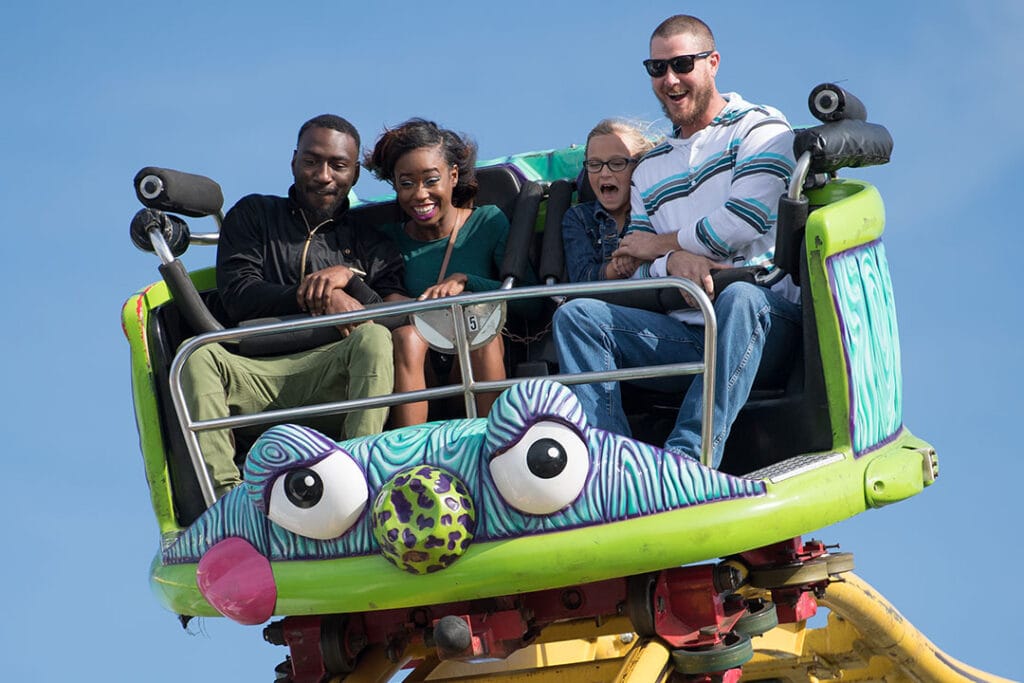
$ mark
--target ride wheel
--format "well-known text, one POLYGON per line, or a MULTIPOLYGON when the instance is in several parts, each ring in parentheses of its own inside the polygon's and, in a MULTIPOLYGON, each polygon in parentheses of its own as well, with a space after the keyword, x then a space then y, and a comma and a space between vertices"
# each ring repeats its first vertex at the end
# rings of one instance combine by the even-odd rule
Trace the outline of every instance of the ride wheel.
POLYGON ((753 657, 753 647, 749 637, 740 633, 733 632, 724 635, 722 644, 708 648, 696 649, 680 649, 672 650, 671 657, 677 672, 682 674, 693 675, 720 672, 740 667, 753 657))
POLYGON ((654 597, 658 576, 657 572, 628 577, 627 589, 626 613, 639 637, 651 637, 656 636, 654 608, 654 597))
POLYGON ((851 571, 855 568, 853 553, 845 552, 838 552, 829 554, 823 557, 826 561, 829 575, 833 576, 851 571))
POLYGON ((761 635, 776 627, 779 623, 776 607, 772 602, 759 598, 747 600, 747 613, 738 620, 733 628, 734 632, 750 637, 761 635))
POLYGON ((826 559, 822 558, 800 563, 769 567, 756 567, 751 569, 749 577, 749 584, 758 588, 779 588, 817 583, 828 580, 830 572, 828 563, 826 559))

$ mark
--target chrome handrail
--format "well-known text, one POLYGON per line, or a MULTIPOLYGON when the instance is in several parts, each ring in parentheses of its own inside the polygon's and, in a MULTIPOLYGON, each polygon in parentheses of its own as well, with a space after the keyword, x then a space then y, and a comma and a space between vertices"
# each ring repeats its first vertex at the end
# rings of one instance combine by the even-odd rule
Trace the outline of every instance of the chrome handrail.
POLYGON ((582 297, 591 294, 677 287, 696 302, 704 318, 704 362, 678 363, 586 373, 547 375, 543 377, 569 385, 600 381, 645 379, 669 375, 704 374, 700 462, 710 468, 714 401, 715 349, 717 341, 717 323, 711 301, 700 287, 689 280, 676 276, 642 280, 626 280, 612 284, 607 282, 574 283, 507 288, 444 298, 384 304, 357 311, 214 331, 199 335, 182 343, 169 368, 169 390, 200 489, 208 508, 215 500, 215 492, 199 447, 197 432, 277 422, 462 395, 465 401, 467 416, 476 417, 474 396, 478 393, 500 391, 531 378, 513 378, 491 381, 476 381, 473 377, 465 318, 461 309, 472 304, 506 302, 532 298, 582 297), (202 345, 232 341, 287 331, 298 331, 333 325, 354 324, 374 319, 407 315, 445 308, 451 309, 462 374, 461 383, 377 397, 356 399, 199 421, 193 420, 187 407, 180 379, 185 361, 202 345))

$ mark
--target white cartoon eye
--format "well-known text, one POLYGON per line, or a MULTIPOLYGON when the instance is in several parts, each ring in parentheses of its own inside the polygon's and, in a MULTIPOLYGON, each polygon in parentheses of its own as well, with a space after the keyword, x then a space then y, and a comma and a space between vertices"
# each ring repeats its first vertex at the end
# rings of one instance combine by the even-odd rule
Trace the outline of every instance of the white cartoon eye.
POLYGON ((492 478, 503 499, 511 506, 524 513, 539 515, 550 514, 561 510, 576 500, 583 488, 589 472, 589 458, 587 446, 577 432, 564 424, 553 422, 541 422, 532 426, 515 445, 491 460, 489 465, 492 478))
POLYGON ((273 522, 294 533, 305 537, 323 540, 337 538, 347 531, 359 517, 367 504, 368 489, 364 473, 352 458, 345 453, 335 452, 312 466, 292 469, 279 475, 273 483, 270 496, 268 516, 273 522))

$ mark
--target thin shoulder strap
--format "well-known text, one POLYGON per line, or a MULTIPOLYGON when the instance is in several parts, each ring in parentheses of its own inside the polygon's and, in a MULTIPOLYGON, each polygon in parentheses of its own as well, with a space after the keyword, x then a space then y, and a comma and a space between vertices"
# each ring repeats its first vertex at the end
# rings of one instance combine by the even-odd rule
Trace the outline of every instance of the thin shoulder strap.
MULTIPOLYGON (((462 225, 463 221, 458 221, 458 213, 455 226, 450 234, 445 253, 440 269, 436 284, 440 284, 444 279, 458 232, 462 225)), ((462 209, 456 209, 457 213, 462 209)))

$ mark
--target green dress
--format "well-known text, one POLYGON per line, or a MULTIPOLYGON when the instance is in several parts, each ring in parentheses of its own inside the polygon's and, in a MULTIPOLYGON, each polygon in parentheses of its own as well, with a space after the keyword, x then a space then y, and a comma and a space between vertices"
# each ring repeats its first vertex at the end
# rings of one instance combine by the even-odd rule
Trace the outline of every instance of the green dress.
MULTIPOLYGON (((502 283, 497 279, 504 256, 509 229, 509 223, 503 212, 496 206, 486 205, 475 208, 457 234, 445 276, 455 273, 464 273, 468 278, 465 290, 471 292, 480 292, 498 289, 502 283)), ((407 235, 403 222, 381 225, 380 230, 396 242, 405 262, 405 285, 410 296, 417 297, 429 287, 437 283, 439 272, 448 244, 448 237, 427 241, 415 239, 407 235)))

